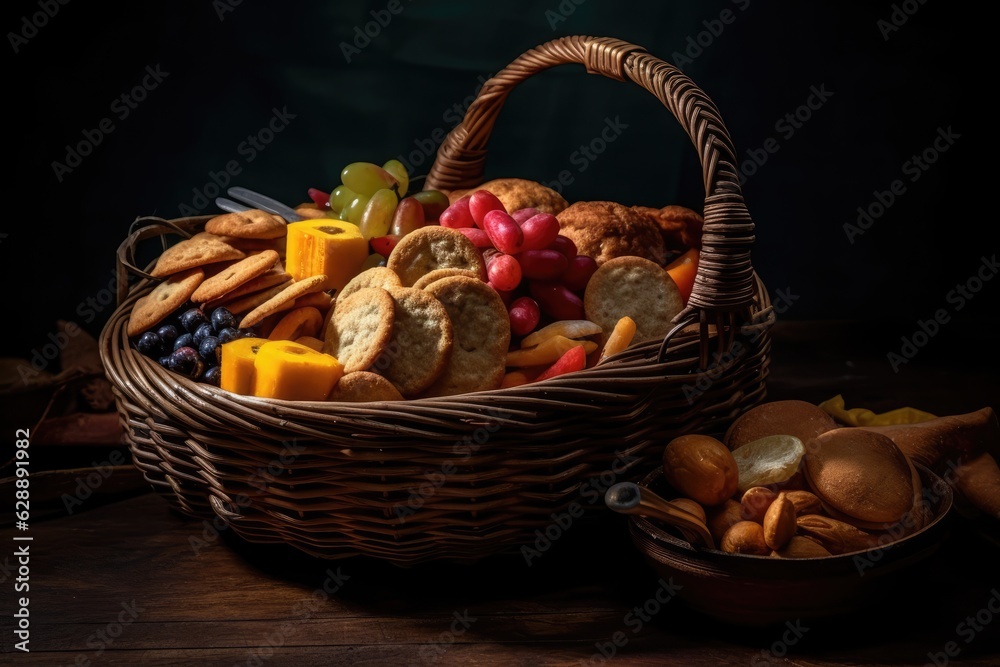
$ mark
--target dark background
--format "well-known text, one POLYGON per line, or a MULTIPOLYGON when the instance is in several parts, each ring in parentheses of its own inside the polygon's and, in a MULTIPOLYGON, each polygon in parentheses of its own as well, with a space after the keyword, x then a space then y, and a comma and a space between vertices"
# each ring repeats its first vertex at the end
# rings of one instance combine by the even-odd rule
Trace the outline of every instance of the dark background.
MULTIPOLYGON (((781 318, 866 320, 894 339, 917 331, 917 322, 944 307, 960 325, 945 327, 927 349, 961 348, 963 332, 995 326, 1000 281, 991 282, 958 312, 945 296, 996 251, 995 222, 973 210, 991 177, 968 166, 991 139, 972 126, 967 80, 981 71, 986 42, 976 26, 986 21, 941 2, 906 3, 915 13, 886 39, 877 22, 893 13, 891 3, 786 3, 757 0, 685 2, 528 1, 496 3, 400 0, 403 10, 347 63, 342 50, 388 1, 264 3, 245 0, 233 8, 222 2, 68 3, 13 52, 11 32, 25 33, 24 18, 40 11, 37 1, 5 7, 9 164, 14 174, 7 200, 14 212, 0 222, 0 262, 8 276, 7 307, 17 325, 4 327, 5 355, 25 357, 45 343, 57 319, 75 320, 96 335, 109 314, 114 255, 132 220, 141 215, 180 216, 182 205, 215 213, 195 196, 233 159, 241 166, 234 182, 292 203, 306 199, 306 188, 332 189, 344 164, 359 160, 378 162, 413 151, 439 128, 451 129, 455 111, 486 77, 532 46, 565 34, 608 35, 635 42, 665 60, 696 56, 681 66, 717 103, 743 160, 773 137, 780 147, 745 184, 746 199, 758 230, 753 262, 773 295, 779 288, 797 297, 781 318), (867 232, 850 242, 843 228, 896 179, 903 179, 907 188, 867 232), (941 127, 962 135, 916 183, 903 173, 903 163, 930 146, 941 127), (60 183, 52 166, 107 117, 115 127, 60 183), (239 144, 266 126, 275 108, 288 110, 295 118, 252 161, 239 144), (775 124, 806 101, 814 85, 834 93, 791 137, 775 124), (170 73, 125 119, 115 100, 141 82, 148 67, 170 73), (716 37, 708 30, 726 8, 736 16, 716 37), (705 47, 687 50, 700 37, 705 47)), ((511 94, 492 139, 487 177, 518 176, 549 182, 567 168, 575 180, 563 193, 569 200, 608 199, 628 204, 701 206, 703 195, 697 154, 670 115, 652 96, 635 86, 587 75, 579 66, 564 66, 535 77, 511 94), (570 154, 599 134, 607 118, 619 118, 628 128, 582 173, 570 154)), ((415 177, 428 172, 430 160, 415 166, 415 177)))

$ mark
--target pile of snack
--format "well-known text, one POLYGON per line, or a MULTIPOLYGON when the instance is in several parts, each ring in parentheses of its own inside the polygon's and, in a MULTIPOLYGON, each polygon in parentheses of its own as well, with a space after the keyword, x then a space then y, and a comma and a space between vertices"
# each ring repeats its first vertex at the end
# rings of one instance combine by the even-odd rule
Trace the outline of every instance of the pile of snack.
POLYGON ((929 467, 957 490, 962 500, 1000 521, 1000 473, 995 456, 1000 445, 1000 427, 992 409, 986 408, 975 413, 937 418, 918 411, 896 412, 891 417, 912 417, 917 423, 893 423, 891 419, 878 426, 845 426, 830 415, 851 415, 839 405, 819 407, 803 401, 787 400, 762 404, 746 412, 732 424, 721 441, 705 435, 685 435, 668 442, 663 455, 663 476, 679 496, 669 501, 687 520, 704 523, 719 549, 728 553, 785 558, 827 557, 885 546, 923 529, 935 516, 933 507, 941 498, 941 488, 925 487, 913 462, 929 467))
POLYGON ((310 202, 295 209, 305 219, 292 223, 259 209, 218 215, 207 222, 203 231, 170 247, 159 257, 151 274, 163 281, 134 305, 127 330, 138 350, 174 372, 242 394, 290 400, 378 401, 460 394, 536 382, 592 366, 636 343, 664 337, 690 294, 696 273, 702 221, 696 212, 675 205, 660 209, 625 206, 611 202, 581 202, 569 205, 557 192, 530 180, 497 179, 468 192, 421 191, 407 196, 409 180, 403 165, 391 160, 382 166, 364 162, 348 164, 332 193, 309 189, 310 202))

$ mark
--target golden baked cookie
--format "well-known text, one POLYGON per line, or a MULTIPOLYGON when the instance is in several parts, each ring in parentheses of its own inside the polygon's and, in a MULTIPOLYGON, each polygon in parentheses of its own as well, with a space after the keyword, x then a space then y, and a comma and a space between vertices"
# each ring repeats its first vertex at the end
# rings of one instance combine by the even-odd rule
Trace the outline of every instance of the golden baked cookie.
POLYGON ((424 394, 430 396, 445 396, 499 388, 505 372, 505 361, 510 342, 510 327, 508 311, 498 293, 478 278, 465 276, 450 276, 433 281, 424 290, 439 300, 445 308, 452 323, 454 337, 450 358, 444 372, 424 394))
POLYGON ((485 275, 485 266, 481 256, 475 245, 463 234, 453 229, 433 225, 429 225, 418 229, 404 236, 390 254, 386 266, 396 273, 404 286, 412 286, 418 279, 434 270, 444 268, 456 268, 470 270, 479 275, 485 275))
POLYGON ((390 287, 388 291, 394 302, 394 318, 392 338, 385 353, 372 365, 372 370, 384 376, 406 397, 416 396, 430 387, 444 371, 452 352, 453 342, 453 326, 445 307, 432 295, 423 290, 405 287, 390 287))
POLYGON ((657 224, 661 231, 666 248, 671 252, 683 252, 690 248, 701 249, 701 240, 704 221, 702 216, 694 210, 678 205, 670 205, 659 209, 640 206, 632 206, 633 210, 647 217, 657 224))
POLYGON ((243 259, 247 255, 242 251, 237 249, 228 244, 222 237, 206 232, 202 232, 190 238, 181 241, 164 251, 158 259, 151 273, 155 277, 163 277, 189 269, 219 262, 243 259))
POLYGON ((274 239, 287 235, 287 223, 280 217, 255 208, 247 211, 222 214, 211 219, 205 224, 205 231, 216 235, 247 239, 274 239))
POLYGON ((396 318, 396 312, 393 298, 385 289, 377 287, 364 288, 345 298, 338 299, 331 318, 326 326, 323 351, 337 358, 345 368, 345 374, 368 369, 386 350, 392 337, 396 318))
POLYGON ((494 194, 501 201, 509 214, 524 208, 534 208, 541 212, 549 213, 555 215, 567 208, 568 202, 557 192, 537 182, 519 178, 503 178, 492 180, 474 188, 449 192, 449 198, 452 203, 463 196, 479 190, 486 190, 494 194))
POLYGON ((684 307, 683 299, 676 285, 663 268, 650 260, 632 256, 611 258, 600 266, 590 279, 584 294, 584 307, 587 319, 601 326, 605 341, 622 317, 628 316, 635 322, 636 330, 631 344, 640 343, 647 340, 664 338, 673 326, 671 321, 684 307))
POLYGON ((642 257, 662 266, 666 263, 667 251, 659 227, 651 218, 621 204, 603 201, 576 202, 556 216, 559 221, 562 235, 569 237, 575 244, 579 254, 590 256, 600 265, 615 257, 632 256, 642 257))
POLYGON ((191 297, 192 302, 201 303, 217 299, 246 283, 262 275, 274 266, 280 258, 275 250, 268 250, 247 257, 224 269, 202 283, 191 297))
POLYGON ((148 330, 169 316, 189 299, 204 279, 204 271, 200 268, 194 268, 184 272, 172 275, 158 285, 148 294, 138 300, 133 307, 126 330, 128 336, 136 336, 148 330))
POLYGON ((280 311, 292 308, 296 300, 300 297, 313 292, 320 291, 326 280, 326 275, 319 274, 290 284, 266 301, 247 313, 241 321, 239 327, 244 328, 252 327, 268 316, 280 311))
POLYGON ((382 376, 368 371, 357 371, 343 375, 328 397, 328 401, 351 402, 394 401, 403 400, 403 397, 391 382, 382 376))

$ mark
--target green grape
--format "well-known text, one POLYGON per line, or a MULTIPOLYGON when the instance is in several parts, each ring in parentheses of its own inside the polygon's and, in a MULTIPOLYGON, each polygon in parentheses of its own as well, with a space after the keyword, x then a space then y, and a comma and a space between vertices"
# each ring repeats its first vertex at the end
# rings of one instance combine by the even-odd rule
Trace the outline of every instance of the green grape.
POLYGON ((405 196, 409 185, 409 178, 408 173, 405 167, 400 161, 394 159, 387 162, 381 167, 397 180, 399 184, 397 191, 398 196, 401 198, 405 196))
POLYGON ((389 234, 403 236, 425 225, 424 209, 420 204, 413 196, 402 199, 395 210, 389 234))
POLYGON ((333 190, 330 196, 330 208, 334 211, 341 211, 358 195, 353 191, 342 184, 333 190))
POLYGON ((450 203, 449 199, 446 195, 439 191, 433 190, 425 190, 412 195, 424 208, 425 219, 429 221, 437 220, 445 209, 449 207, 450 203))
POLYGON ((374 163, 356 162, 350 164, 344 168, 341 174, 342 183, 351 190, 360 195, 371 197, 380 189, 392 188, 398 185, 398 181, 389 173, 374 163))
POLYGON ((398 200, 395 193, 390 189, 380 189, 371 197, 362 214, 358 225, 365 240, 383 236, 388 234, 398 200))
POLYGON ((341 219, 352 223, 358 226, 366 207, 369 202, 369 197, 358 195, 341 211, 341 219))

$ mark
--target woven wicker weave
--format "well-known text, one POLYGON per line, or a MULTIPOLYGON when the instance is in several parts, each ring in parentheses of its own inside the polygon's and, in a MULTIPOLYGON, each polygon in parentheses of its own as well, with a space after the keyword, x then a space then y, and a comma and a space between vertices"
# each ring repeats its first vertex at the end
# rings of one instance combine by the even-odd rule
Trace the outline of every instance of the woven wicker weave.
POLYGON ((130 347, 125 331, 131 307, 155 284, 134 262, 139 241, 200 231, 208 216, 167 221, 153 217, 139 219, 118 252, 120 305, 101 334, 101 352, 134 461, 153 487, 178 510, 228 526, 247 541, 286 544, 327 559, 365 554, 404 566, 435 559, 470 561, 527 544, 575 502, 588 512, 602 508, 593 499, 614 480, 646 472, 659 461, 666 440, 687 432, 721 433, 736 415, 763 399, 774 311, 749 262, 753 226, 741 197, 734 147, 714 105, 683 73, 635 46, 613 39, 567 36, 529 51, 486 83, 461 124, 448 136, 427 179, 427 188, 467 188, 482 182, 486 143, 505 97, 518 82, 554 64, 581 63, 591 72, 637 83, 656 95, 686 130, 700 154, 706 191, 703 248, 693 295, 667 339, 635 346, 595 368, 520 387, 448 397, 384 403, 289 402, 236 395, 171 374, 130 347), (126 271, 143 278, 129 287, 126 271))

